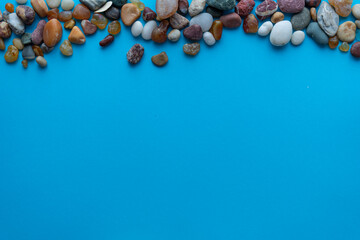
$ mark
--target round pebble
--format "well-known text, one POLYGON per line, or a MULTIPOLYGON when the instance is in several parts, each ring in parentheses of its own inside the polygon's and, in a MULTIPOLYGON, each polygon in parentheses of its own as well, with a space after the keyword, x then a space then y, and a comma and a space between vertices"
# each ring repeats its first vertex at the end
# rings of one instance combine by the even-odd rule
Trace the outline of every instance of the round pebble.
POLYGON ((74 1, 72 0, 62 0, 61 4, 61 8, 65 11, 68 11, 73 9, 74 7, 74 1))
POLYGON ((141 35, 144 27, 143 26, 141 22, 139 21, 135 21, 137 22, 134 22, 131 28, 131 32, 134 37, 137 37, 141 35))
POLYGON ((208 32, 211 27, 213 22, 213 18, 211 14, 207 13, 202 13, 194 17, 190 20, 190 26, 194 25, 196 24, 200 26, 203 32, 208 32))
POLYGON ((292 26, 290 22, 286 20, 285 21, 281 21, 275 24, 271 32, 270 37, 270 41, 272 45, 277 46, 283 46, 287 44, 291 39, 292 35, 292 26))
POLYGON ((19 50, 23 50, 24 46, 20 38, 14 38, 13 41, 13 45, 19 50))
POLYGON ((216 41, 213 35, 209 32, 205 32, 203 35, 204 42, 209 46, 213 46, 216 42, 216 41))
POLYGON ((350 42, 354 41, 355 37, 356 26, 355 23, 351 22, 352 21, 347 21, 340 25, 338 29, 337 34, 338 37, 341 41, 350 43, 350 42))
POLYGON ((47 66, 47 62, 45 58, 41 56, 39 56, 36 58, 36 62, 38 63, 40 67, 45 68, 47 66))
POLYGON ((311 17, 310 12, 308 8, 304 8, 301 12, 293 15, 291 19, 292 26, 294 30, 301 30, 307 27, 309 24, 311 20, 311 17))
POLYGON ((296 46, 301 45, 305 38, 305 33, 303 31, 297 30, 299 31, 295 31, 292 36, 291 39, 291 43, 296 46))
POLYGON ((267 21, 263 23, 258 30, 258 35, 264 37, 268 35, 271 31, 273 27, 273 25, 271 21, 267 21))
POLYGON ((180 38, 181 34, 180 30, 177 29, 173 29, 173 30, 169 32, 168 37, 168 39, 172 42, 177 42, 180 38))

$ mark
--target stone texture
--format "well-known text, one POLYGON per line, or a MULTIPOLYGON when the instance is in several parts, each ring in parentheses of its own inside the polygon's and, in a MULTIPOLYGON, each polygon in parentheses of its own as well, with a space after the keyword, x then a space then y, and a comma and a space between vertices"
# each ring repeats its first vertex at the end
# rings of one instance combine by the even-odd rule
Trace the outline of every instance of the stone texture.
POLYGON ((36 13, 42 18, 46 17, 47 16, 48 8, 44 0, 31 0, 31 4, 36 13))
POLYGON ((353 0, 330 0, 328 1, 331 6, 333 6, 336 12, 339 16, 346 17, 350 15, 351 11, 352 4, 353 0))
POLYGON ((214 36, 215 40, 219 41, 221 39, 223 30, 223 23, 219 20, 215 20, 212 25, 209 31, 214 36))
MULTIPOLYGON (((82 20, 81 22, 81 26, 85 35, 90 35, 94 34, 97 30, 97 26, 89 21, 90 20, 82 20)), ((74 26, 71 28, 72 29, 74 26)))
POLYGON ((353 44, 351 48, 350 52, 353 57, 360 58, 360 42, 357 42, 353 44))
POLYGON ((121 10, 121 18, 123 23, 127 26, 131 26, 141 15, 141 13, 139 9, 135 5, 131 3, 128 3, 124 5, 121 10))
POLYGON ((182 15, 184 16, 187 15, 189 6, 188 0, 179 0, 178 3, 178 8, 177 12, 182 15))
POLYGON ((17 34, 15 35, 20 35, 24 34, 25 30, 25 26, 22 20, 18 17, 16 13, 12 13, 8 15, 7 23, 8 23, 13 33, 17 34))
POLYGON ((278 8, 278 4, 275 1, 271 0, 266 0, 264 1, 258 5, 255 11, 256 14, 259 19, 259 20, 263 20, 269 17, 274 13, 276 12, 278 8))
POLYGON ((235 12, 238 14, 242 17, 246 17, 247 16, 251 13, 254 8, 255 4, 255 1, 253 0, 242 0, 236 5, 235 12))
POLYGON ((174 14, 174 15, 170 17, 170 24, 172 28, 177 29, 182 29, 186 27, 189 23, 189 20, 183 16, 177 13, 174 14))
POLYGON ((281 21, 277 23, 276 23, 273 28, 270 34, 270 41, 272 45, 279 47, 283 46, 290 42, 292 35, 292 26, 290 22, 288 21, 281 21))
POLYGON ((285 13, 297 13, 301 11, 305 6, 305 0, 278 0, 278 4, 281 11, 285 13))
POLYGON ((162 43, 166 41, 167 39, 167 31, 170 25, 168 20, 162 20, 159 25, 153 31, 151 35, 151 39, 155 42, 158 43, 162 43))
POLYGON ((178 8, 178 0, 157 0, 156 3, 156 11, 158 19, 161 20, 166 19, 170 17, 175 14, 178 8))
POLYGON ((101 8, 107 1, 108 0, 80 0, 81 3, 87 6, 90 10, 95 11, 101 8))
POLYGON ((48 22, 45 25, 43 32, 43 40, 46 45, 46 46, 50 47, 50 48, 55 46, 61 39, 62 37, 62 33, 63 33, 61 24, 58 20, 54 19, 53 19, 48 22))
POLYGON ((81 31, 79 27, 75 26, 74 26, 69 35, 68 40, 72 43, 80 45, 85 43, 86 42, 86 38, 82 31, 81 31))
POLYGON ((258 21, 254 14, 249 14, 244 20, 243 25, 243 29, 245 33, 256 33, 258 29, 258 21))
POLYGON ((160 54, 155 55, 151 58, 151 62, 152 61, 154 65, 161 67, 167 64, 168 61, 168 57, 166 53, 165 52, 161 52, 160 54))
POLYGON ((185 29, 184 29, 183 33, 184 37, 190 40, 194 41, 198 41, 202 39, 202 34, 203 36, 202 30, 200 25, 195 24, 185 29))
POLYGON ((355 23, 348 21, 343 23, 339 26, 337 33, 337 36, 339 39, 341 41, 350 43, 354 41, 355 40, 356 28, 356 27, 355 23))
POLYGON ((142 58, 144 54, 144 48, 143 46, 139 44, 135 44, 127 53, 127 59, 130 64, 136 64, 141 61, 142 58))
POLYGON ((144 21, 146 21, 155 20, 157 16, 155 12, 151 9, 149 7, 145 7, 143 11, 142 17, 144 21))
POLYGON ((309 24, 311 20, 311 17, 310 12, 308 8, 303 8, 303 10, 302 11, 298 13, 293 15, 291 19, 291 22, 294 30, 301 30, 307 27, 309 24))
POLYGON ((192 56, 194 56, 198 54, 200 50, 200 44, 198 43, 192 43, 190 44, 186 44, 183 46, 183 50, 185 54, 192 56))
POLYGON ((235 28, 240 27, 242 22, 241 18, 238 14, 234 13, 229 13, 231 14, 223 15, 220 19, 220 20, 225 28, 235 28))
POLYGON ((21 5, 16 8, 16 13, 19 18, 25 23, 23 24, 30 25, 34 22, 35 18, 35 11, 31 7, 23 5, 21 5))
POLYGON ((188 10, 190 16, 192 16, 192 17, 197 15, 203 11, 205 7, 206 1, 207 0, 192 0, 188 10))
POLYGON ((42 43, 43 39, 43 34, 44 28, 46 24, 46 21, 44 20, 40 20, 36 28, 31 35, 32 42, 37 45, 40 45, 42 43))
POLYGON ((6 39, 10 37, 12 33, 11 29, 8 23, 6 22, 0 22, 0 38, 6 39))
POLYGON ((317 15, 317 21, 319 25, 329 37, 336 35, 339 25, 339 16, 334 10, 327 2, 323 1, 322 2, 318 10, 317 15))
POLYGON ((73 18, 77 19, 78 20, 86 20, 90 18, 91 14, 91 13, 88 7, 87 7, 83 4, 77 4, 74 9, 72 14, 73 18))

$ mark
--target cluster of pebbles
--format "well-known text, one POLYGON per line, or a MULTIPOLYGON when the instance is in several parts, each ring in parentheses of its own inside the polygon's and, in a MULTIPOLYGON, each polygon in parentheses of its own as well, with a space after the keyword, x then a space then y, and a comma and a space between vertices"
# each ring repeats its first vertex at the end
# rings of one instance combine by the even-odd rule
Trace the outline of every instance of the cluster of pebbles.
MULTIPOLYGON (((139 0, 83 0, 76 6, 73 0, 30 0, 31 7, 26 5, 27 0, 16 0, 17 4, 16 8, 12 3, 5 3, 5 11, 0 12, 0 50, 6 50, 4 39, 10 38, 13 32, 17 36, 8 47, 4 57, 7 63, 17 62, 19 55, 22 50, 23 66, 27 69, 28 61, 34 59, 42 67, 48 66, 43 54, 49 53, 59 44, 62 55, 72 56, 73 52, 72 44, 85 44, 87 35, 95 34, 98 29, 107 29, 109 34, 98 44, 102 47, 106 47, 112 43, 121 30, 121 23, 131 28, 131 32, 134 37, 141 37, 145 40, 151 40, 159 44, 167 41, 178 42, 182 34, 189 42, 183 46, 184 53, 190 55, 197 55, 200 50, 200 40, 211 46, 221 39, 223 28, 238 28, 242 25, 245 33, 250 34, 256 33, 263 38, 270 35, 269 39, 271 44, 278 47, 284 46, 290 42, 294 45, 301 45, 305 38, 305 33, 319 45, 327 45, 332 49, 336 49, 341 41, 339 49, 344 52, 350 51, 351 55, 360 58, 360 4, 353 5, 353 0, 331 0, 327 1, 315 0, 265 0, 256 6, 254 0, 192 0, 189 4, 188 0, 156 0, 156 12, 146 6, 139 0), (32 33, 26 32, 26 26, 34 24, 36 13, 41 19, 32 33), (340 25, 340 17, 348 17, 351 13, 356 21, 346 21, 340 25), (70 31, 69 38, 61 42, 64 28, 70 31), (292 15, 290 21, 285 20, 284 13, 292 15), (146 24, 138 20, 141 16, 146 24), (350 50, 350 45, 356 38, 357 42, 353 43, 350 50), (190 20, 186 17, 190 14, 190 20), (259 21, 263 22, 259 27, 259 21)), ((144 47, 136 43, 127 53, 127 59, 129 63, 136 64, 141 60, 144 54, 144 47)), ((164 66, 168 61, 168 56, 164 51, 150 59, 157 66, 164 66)))

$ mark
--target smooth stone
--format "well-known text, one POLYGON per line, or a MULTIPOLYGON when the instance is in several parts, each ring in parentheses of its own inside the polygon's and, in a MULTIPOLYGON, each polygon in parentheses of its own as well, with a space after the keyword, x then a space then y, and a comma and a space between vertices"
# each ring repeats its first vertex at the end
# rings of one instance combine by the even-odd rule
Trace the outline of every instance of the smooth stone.
POLYGON ((166 65, 168 61, 168 57, 166 53, 164 52, 159 53, 161 54, 154 55, 151 59, 151 60, 153 63, 155 65, 160 67, 166 65))
POLYGON ((186 16, 188 12, 189 4, 188 0, 179 0, 178 3, 178 8, 177 12, 182 15, 185 16, 186 16))
POLYGON ((360 4, 355 4, 352 8, 352 14, 356 19, 360 19, 360 4))
POLYGON ((153 31, 157 26, 157 24, 155 20, 150 20, 152 21, 148 21, 144 26, 142 33, 142 38, 145 40, 150 40, 151 38, 151 36, 153 31))
POLYGON ((24 33, 21 38, 21 43, 22 41, 23 45, 27 45, 32 43, 31 34, 32 33, 24 33))
POLYGON ((318 23, 319 22, 313 22, 309 24, 306 31, 307 35, 308 35, 317 43, 321 45, 327 45, 329 40, 328 36, 322 29, 318 23))
POLYGON ((235 12, 242 17, 245 17, 249 15, 252 11, 255 5, 255 1, 253 0, 242 0, 236 5, 235 12))
POLYGON ((21 35, 24 34, 25 30, 25 25, 22 20, 18 17, 16 13, 12 13, 8 15, 7 23, 8 23, 12 31, 13 32, 17 35, 21 35))
POLYGON ((79 1, 90 9, 90 10, 95 11, 101 8, 107 1, 108 0, 81 0, 79 1))
POLYGON ((157 15, 153 10, 148 7, 145 7, 143 11, 142 17, 144 21, 146 21, 155 20, 157 16, 157 15))
POLYGON ((184 29, 183 33, 184 37, 192 41, 197 41, 201 40, 203 35, 202 30, 200 25, 195 24, 195 25, 190 26, 184 29))
POLYGON ((211 14, 207 13, 202 13, 194 17, 190 20, 190 26, 196 24, 201 26, 203 32, 208 32, 211 27, 213 22, 213 18, 211 14))
POLYGON ((10 27, 8 23, 3 21, 4 22, 0 22, 0 38, 6 39, 10 37, 11 37, 12 32, 10 27))
POLYGON ((60 50, 61 52, 64 56, 69 57, 73 55, 73 48, 71 43, 67 38, 60 46, 60 50))
POLYGON ((316 8, 312 7, 310 10, 311 19, 315 22, 317 21, 317 15, 316 8))
POLYGON ((31 25, 34 22, 35 18, 35 11, 31 7, 23 5, 21 5, 16 8, 16 12, 17 16, 27 25, 31 25))
POLYGON ((43 40, 43 33, 46 22, 45 20, 40 20, 36 28, 31 35, 31 39, 34 44, 37 45, 41 44, 41 43, 43 40))
POLYGON ((303 8, 303 10, 299 13, 293 15, 291 19, 292 26, 294 30, 301 30, 307 27, 309 24, 311 20, 311 17, 310 12, 308 8, 303 8))
POLYGON ((271 21, 267 21, 263 23, 258 30, 258 35, 264 37, 268 35, 271 31, 273 27, 273 25, 271 21))
POLYGON ((73 9, 75 4, 74 5, 74 1, 72 0, 62 0, 61 5, 61 7, 64 11, 68 11, 73 9))
POLYGON ((105 3, 101 8, 94 12, 98 13, 101 13, 106 11, 113 5, 112 1, 109 1, 105 3))
POLYGON ((255 12, 259 20, 263 20, 273 15, 278 9, 278 5, 275 1, 271 0, 265 0, 256 7, 255 12))
POLYGON ((309 8, 313 7, 316 8, 320 5, 321 1, 322 0, 305 0, 305 6, 307 7, 311 7, 309 8))
POLYGON ((300 30, 296 31, 292 34, 291 41, 291 43, 296 46, 301 45, 305 38, 305 33, 302 31, 298 31, 300 30))
POLYGON ((36 56, 36 61, 40 67, 45 68, 47 66, 47 62, 45 58, 42 56, 38 56, 37 58, 36 56))
POLYGON ((22 5, 27 3, 27 0, 16 0, 17 3, 22 5))
POLYGON ((60 6, 61 0, 46 0, 47 4, 50 9, 57 8, 60 6))
POLYGON ((135 21, 137 22, 134 22, 131 28, 131 32, 134 37, 136 37, 140 36, 143 30, 143 26, 141 22, 139 21, 135 21))
POLYGON ((209 6, 206 7, 206 12, 212 15, 214 19, 215 18, 219 18, 223 15, 223 11, 209 6))
POLYGON ((339 16, 335 11, 327 2, 323 1, 322 2, 318 10, 317 15, 317 21, 319 25, 323 30, 329 37, 335 36, 338 30, 339 24, 339 16))
POLYGON ((275 12, 271 17, 270 21, 274 24, 280 21, 283 21, 285 17, 283 13, 281 12, 275 12))
POLYGON ((90 35, 94 34, 97 30, 97 26, 89 21, 90 20, 82 20, 81 22, 81 26, 85 35, 90 35))
POLYGON ((170 31, 168 35, 168 39, 172 42, 176 42, 180 39, 181 35, 181 34, 180 30, 176 29, 174 29, 170 31))
POLYGON ((188 10, 190 16, 192 17, 197 15, 203 11, 205 7, 206 3, 206 0, 192 0, 188 10))
POLYGON ((220 19, 220 20, 225 28, 235 28, 240 27, 242 22, 241 18, 238 14, 234 13, 229 13, 229 14, 221 16, 220 19))
POLYGON ((42 18, 46 17, 48 12, 48 6, 46 4, 44 0, 31 0, 31 4, 36 13, 42 18))
POLYGON ((118 7, 116 8, 120 8, 127 3, 127 0, 112 0, 113 4, 113 6, 118 7))
POLYGON ((277 2, 279 7, 282 12, 287 13, 297 13, 301 11, 302 11, 305 6, 305 0, 278 0, 277 2))
POLYGON ((109 34, 109 35, 104 38, 104 39, 99 42, 99 45, 102 47, 106 47, 110 45, 114 40, 115 39, 113 35, 109 34))
POLYGON ((127 53, 127 59, 129 63, 133 64, 137 64, 142 58, 144 54, 144 48, 143 46, 139 44, 135 44, 127 53))
POLYGON ((360 20, 356 20, 355 23, 358 29, 359 28, 360 30, 360 20))
POLYGON ((178 0, 156 0, 156 11, 159 22, 160 21, 168 18, 175 14, 178 8, 178 0))
POLYGON ((120 9, 117 8, 113 6, 111 7, 105 12, 105 16, 109 19, 112 20, 116 20, 120 19, 120 9))
POLYGON ((74 26, 71 31, 69 35, 68 40, 72 43, 80 45, 84 44, 86 42, 86 38, 82 31, 81 31, 79 27, 75 26, 74 26))
POLYGON ((170 24, 172 28, 177 29, 182 29, 186 27, 189 23, 189 20, 185 17, 180 14, 176 13, 174 15, 170 17, 170 24))
POLYGON ((212 7, 217 8, 217 9, 225 11, 232 10, 234 9, 236 5, 236 1, 234 0, 206 0, 207 4, 212 7))
MULTIPOLYGON (((24 45, 21 40, 22 39, 16 38, 14 38, 13 41, 13 45, 19 50, 23 50, 24 46, 24 45)), ((2 50, 4 50, 3 48, 2 50)))
POLYGON ((52 19, 46 23, 43 32, 43 40, 46 45, 50 48, 53 47, 61 40, 63 31, 62 30, 62 26, 60 22, 56 19, 52 19))
POLYGON ((360 58, 360 42, 357 42, 353 44, 350 50, 351 55, 357 58, 360 58))
POLYGON ((139 9, 135 5, 131 3, 126 3, 121 9, 121 18, 123 22, 126 26, 131 26, 141 15, 141 13, 139 9))
POLYGON ((0 11, 0 23, 3 19, 3 16, 1 10, 0 11))
POLYGON ((331 6, 333 6, 336 12, 339 16, 345 17, 349 16, 351 12, 351 8, 353 0, 330 0, 328 1, 331 6))
POLYGON ((204 42, 209 46, 213 46, 216 42, 216 41, 213 35, 209 32, 205 32, 203 35, 204 42))
POLYGON ((22 55, 23 59, 30 60, 36 59, 35 58, 35 54, 33 50, 32 46, 28 45, 29 46, 25 46, 22 52, 22 55))
POLYGON ((286 21, 281 21, 275 24, 270 34, 270 41, 272 45, 277 46, 283 46, 287 44, 291 39, 292 35, 292 26, 290 21, 284 20, 286 21))
POLYGON ((185 54, 192 56, 194 56, 198 54, 200 50, 200 44, 198 43, 190 43, 192 44, 187 43, 189 44, 184 44, 183 46, 183 50, 185 54))
POLYGON ((355 23, 351 22, 352 21, 348 21, 343 23, 339 26, 337 33, 337 36, 339 39, 341 41, 350 43, 354 41, 355 40, 356 32, 356 27, 355 23))

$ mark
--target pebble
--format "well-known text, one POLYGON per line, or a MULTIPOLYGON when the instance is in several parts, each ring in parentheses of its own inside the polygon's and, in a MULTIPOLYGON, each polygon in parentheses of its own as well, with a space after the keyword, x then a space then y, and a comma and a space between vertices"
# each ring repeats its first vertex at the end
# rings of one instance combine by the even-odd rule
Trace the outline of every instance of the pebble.
POLYGON ((120 19, 120 9, 119 9, 115 7, 110 7, 105 13, 105 17, 106 17, 110 20, 116 20, 120 19))
POLYGON ((210 34, 211 32, 215 39, 215 40, 219 41, 221 39, 223 30, 223 23, 219 20, 215 20, 212 25, 209 31, 210 31, 210 34))
POLYGON ((176 29, 174 29, 170 31, 168 35, 168 39, 172 42, 177 42, 180 38, 181 34, 180 30, 176 29))
POLYGON ((198 25, 196 24, 184 29, 183 33, 184 37, 192 41, 197 41, 201 40, 203 35, 202 30, 200 25, 198 25))
POLYGON ((213 34, 209 32, 205 32, 203 35, 204 42, 209 46, 213 46, 216 42, 216 41, 213 35, 211 35, 213 34))
POLYGON ((108 19, 101 14, 95 13, 94 13, 92 17, 91 22, 97 26, 98 28, 102 30, 105 29, 108 23, 108 19))
POLYGON ((41 48, 42 47, 40 47, 37 45, 32 45, 32 48, 35 54, 35 56, 44 56, 44 54, 41 48))
POLYGON ((189 6, 188 0, 179 0, 178 3, 178 8, 177 12, 182 15, 184 16, 187 15, 189 6))
POLYGON ((34 22, 35 18, 35 11, 31 7, 23 5, 21 5, 16 8, 16 12, 17 16, 27 25, 31 25, 34 22))
POLYGON ((108 0, 80 0, 81 3, 88 7, 91 11, 95 11, 101 8, 107 1, 108 0))
POLYGON ((258 21, 254 14, 250 14, 244 19, 243 28, 244 32, 247 33, 256 33, 258 30, 258 21))
POLYGON ((121 31, 121 25, 119 21, 116 20, 112 22, 108 25, 108 33, 112 35, 118 35, 121 31))
POLYGON ((152 21, 147 22, 144 26, 142 33, 142 38, 145 40, 150 40, 151 38, 152 31, 157 27, 157 24, 155 20, 150 20, 152 21))
MULTIPOLYGON (((97 29, 97 26, 89 21, 90 20, 82 20, 81 22, 81 26, 85 35, 91 35, 95 33, 96 33, 97 29)), ((70 27, 69 24, 67 29, 69 29, 71 27, 72 30, 75 25, 74 26, 71 22, 70 27)), ((65 26, 66 22, 64 25, 65 26)), ((110 28, 110 25, 109 26, 110 28)))
POLYGON ((162 43, 166 41, 167 39, 167 31, 170 25, 168 20, 162 20, 159 25, 153 31, 151 37, 152 40, 157 43, 162 43))
POLYGON ((127 0, 112 0, 113 4, 113 6, 118 7, 116 8, 120 8, 127 3, 127 0))
POLYGON ((35 54, 31 46, 29 45, 27 46, 25 46, 22 52, 22 55, 23 59, 31 60, 35 59, 35 54))
POLYGON ((206 12, 212 15, 214 19, 215 18, 219 18, 223 15, 223 11, 209 6, 206 7, 206 12))
POLYGON ((299 31, 295 31, 292 35, 291 39, 291 43, 295 46, 301 45, 305 38, 305 33, 303 31, 297 30, 299 31))
POLYGON ((21 63, 22 63, 24 69, 27 69, 28 67, 28 60, 24 59, 21 63))
POLYGON ((277 2, 281 11, 285 13, 297 13, 301 11, 302 11, 305 6, 305 0, 278 0, 277 2))
POLYGON ((45 45, 47 44, 43 43, 42 43, 40 47, 44 54, 45 52, 45 54, 49 53, 54 50, 54 47, 49 47, 45 45))
POLYGON ((202 13, 194 17, 190 20, 190 26, 196 24, 200 26, 203 32, 208 32, 211 27, 213 22, 213 18, 211 14, 207 13, 202 13))
POLYGON ((38 56, 37 58, 36 56, 36 61, 40 67, 45 68, 47 66, 47 62, 45 58, 42 56, 38 56))
POLYGON ((141 15, 141 13, 139 9, 135 5, 131 3, 128 3, 124 5, 121 10, 121 18, 123 22, 126 26, 131 26, 141 15))
MULTIPOLYGON (((20 38, 14 38, 13 41, 13 45, 19 50, 23 50, 24 46, 20 38)), ((3 48, 2 50, 4 50, 3 48)))
POLYGON ((189 20, 183 16, 177 13, 174 14, 174 15, 170 17, 170 24, 172 28, 177 29, 182 29, 189 25, 189 20))
MULTIPOLYGON (((76 25, 76 23, 74 19, 72 19, 64 23, 64 28, 70 30, 76 25)), ((84 20, 82 21, 86 21, 88 20, 84 20)))
POLYGON ((340 45, 339 50, 343 52, 348 52, 350 48, 349 44, 346 42, 344 42, 340 45))
POLYGON ((287 44, 291 39, 292 35, 292 27, 291 22, 290 22, 286 20, 285 21, 281 21, 275 24, 270 34, 270 41, 272 45, 277 46, 283 46, 287 44))
POLYGON ((334 7, 335 10, 337 14, 343 17, 345 17, 349 16, 351 12, 351 8, 353 0, 329 0, 329 4, 334 7))
POLYGON ((63 11, 59 13, 58 20, 62 22, 66 22, 74 18, 73 17, 72 11, 63 11))
POLYGON ((5 6, 6 11, 10 12, 8 13, 13 13, 14 11, 14 5, 10 3, 6 3, 5 6))
POLYGON ((139 44, 135 44, 127 53, 127 59, 129 63, 133 64, 137 64, 142 58, 144 54, 144 48, 143 46, 139 44))
MULTIPOLYGON (((1 37, 0 40, 0 50, 5 50, 5 46, 6 47, 3 39, 1 37)), ((20 40, 20 42, 21 42, 21 41, 20 40)))
POLYGON ((285 17, 283 13, 281 12, 275 12, 271 17, 271 22, 274 24, 280 21, 283 21, 285 17))
POLYGON ((360 42, 357 42, 353 44, 350 51, 351 55, 357 58, 360 58, 360 42))
POLYGON ((63 31, 62 30, 62 26, 58 20, 57 19, 53 19, 48 22, 45 25, 43 32, 43 40, 46 45, 51 48, 52 47, 53 47, 61 40, 63 31))
POLYGON ((109 35, 107 36, 102 40, 101 40, 99 44, 101 47, 105 47, 111 44, 114 40, 115 39, 113 35, 109 35))
POLYGON ((27 0, 17 0, 15 1, 19 4, 26 4, 27 2, 27 0))
POLYGON ((356 19, 360 19, 360 4, 355 4, 352 8, 352 14, 356 19))
POLYGON ((319 5, 321 1, 322 0, 305 0, 305 6, 312 8, 311 7, 317 8, 319 5))
POLYGON ((60 45, 60 50, 63 55, 66 56, 72 56, 73 54, 73 50, 71 42, 67 39, 60 45))
POLYGON ((79 4, 77 5, 76 5, 72 13, 73 18, 77 19, 78 20, 86 20, 90 18, 91 14, 90 10, 83 4, 79 4))
POLYGON ((155 55, 151 58, 151 62, 152 61, 154 65, 161 67, 167 64, 168 62, 168 57, 166 53, 167 52, 162 52, 159 54, 155 55))
POLYGON ((46 0, 47 4, 50 9, 57 8, 60 6, 61 0, 46 0))
POLYGON ((16 13, 12 13, 8 15, 7 24, 8 22, 10 29, 11 27, 12 32, 16 34, 16 35, 20 35, 24 34, 25 30, 25 26, 21 19, 18 17, 16 13))
POLYGON ((6 39, 10 37, 12 33, 11 29, 8 23, 4 21, 2 22, 0 22, 0 38, 6 39))
POLYGON ((351 22, 352 21, 348 21, 343 23, 339 26, 337 33, 337 37, 338 37, 340 41, 347 42, 349 43, 354 41, 355 39, 356 31, 356 27, 355 23, 351 22))
POLYGON ((36 28, 31 35, 31 39, 34 44, 39 45, 43 40, 43 34, 44 28, 46 24, 46 21, 44 20, 40 20, 36 28))
POLYGON ((54 8, 54 9, 49 10, 47 14, 47 19, 49 20, 54 19, 58 19, 59 15, 59 10, 58 8, 54 8))
POLYGON ((236 28, 240 26, 241 26, 242 21, 240 16, 238 14, 234 13, 229 13, 229 14, 221 16, 220 19, 220 20, 225 28, 236 28))
POLYGON ((228 11, 234 9, 236 5, 236 1, 234 0, 206 0, 207 4, 212 7, 225 11, 228 11))
POLYGON ((311 19, 315 22, 317 21, 317 14, 315 6, 314 8, 313 6, 310 10, 311 19))
POLYGON ((330 48, 330 49, 334 49, 337 48, 338 44, 339 44, 339 40, 337 36, 336 35, 333 37, 329 38, 328 43, 328 44, 330 48))
POLYGON ((236 5, 235 12, 242 17, 245 17, 249 15, 252 11, 255 5, 255 1, 253 0, 242 0, 236 5))
POLYGON ((192 0, 190 5, 188 9, 189 15, 192 17, 198 15, 200 13, 204 10, 206 4, 206 0, 192 0))
POLYGON ((80 45, 85 43, 86 42, 86 38, 82 31, 81 31, 79 27, 75 26, 74 26, 69 35, 68 40, 72 43, 80 45))
POLYGON ((46 17, 47 16, 48 8, 44 0, 32 0, 30 1, 33 8, 38 15, 42 18, 46 17))
POLYGON ((141 22, 142 21, 137 21, 135 22, 134 22, 131 28, 131 32, 134 37, 136 37, 140 36, 143 30, 143 26, 141 22))
POLYGON ((113 3, 112 1, 109 1, 107 2, 99 9, 94 12, 96 13, 101 13, 106 11, 111 7, 113 3))
POLYGON ((183 50, 185 54, 189 55, 194 56, 198 54, 200 50, 200 44, 198 43, 188 43, 183 46, 183 50))
POLYGON ((267 21, 263 23, 258 30, 258 35, 264 37, 268 35, 271 31, 273 27, 273 25, 271 21, 267 21))
POLYGON ((32 42, 31 37, 31 33, 24 33, 21 38, 22 43, 25 45, 31 44, 32 42))
POLYGON ((145 7, 143 11, 142 17, 144 21, 146 21, 155 20, 157 16, 157 15, 153 10, 148 7, 145 7))
POLYGON ((339 25, 339 16, 334 10, 327 2, 323 1, 322 2, 318 10, 317 15, 317 21, 319 25, 323 30, 329 37, 336 35, 339 25))
POLYGON ((157 0, 156 3, 156 11, 158 19, 158 20, 162 21, 160 20, 166 19, 174 15, 178 8, 178 0, 157 0))
POLYGON ((12 63, 16 61, 17 61, 19 53, 19 51, 14 45, 10 45, 7 50, 4 56, 6 62, 8 63, 12 63))
POLYGON ((278 5, 275 1, 271 0, 266 0, 259 4, 255 10, 255 12, 259 20, 264 20, 269 17, 273 15, 278 9, 278 5))
POLYGON ((301 30, 307 27, 309 24, 311 20, 311 17, 310 12, 308 8, 302 8, 304 9, 300 12, 296 14, 295 14, 291 17, 291 21, 293 29, 296 30, 301 30))
POLYGON ((62 0, 61 4, 61 8, 65 11, 68 11, 73 9, 74 7, 74 1, 72 0, 62 0))
POLYGON ((327 34, 323 31, 318 23, 319 22, 313 22, 308 25, 306 33, 314 40, 314 41, 320 45, 324 45, 328 44, 329 39, 327 34))

